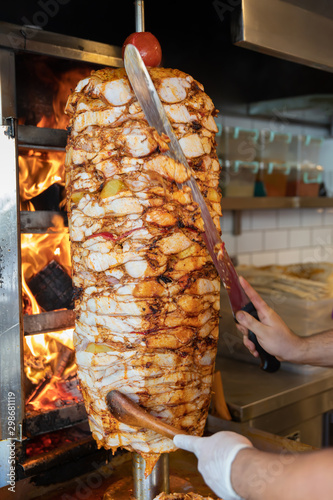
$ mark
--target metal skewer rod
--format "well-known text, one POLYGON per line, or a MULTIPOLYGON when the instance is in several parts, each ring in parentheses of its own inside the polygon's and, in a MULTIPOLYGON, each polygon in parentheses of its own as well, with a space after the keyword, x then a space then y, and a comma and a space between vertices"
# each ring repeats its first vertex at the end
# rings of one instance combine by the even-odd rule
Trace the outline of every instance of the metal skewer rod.
POLYGON ((144 458, 140 455, 136 453, 133 453, 132 463, 133 477, 133 495, 136 500, 152 500, 159 494, 163 492, 169 493, 169 457, 168 453, 162 454, 148 477, 145 477, 145 468, 146 464, 144 458))
POLYGON ((145 30, 144 9, 144 0, 135 0, 135 28, 136 32, 144 32, 145 30))
MULTIPOLYGON (((149 476, 145 477, 145 473, 146 463, 143 457, 137 453, 133 453, 132 460, 133 486, 133 495, 136 500, 152 500, 161 492, 169 493, 169 455, 166 453, 162 454, 153 469, 149 476)), ((144 9, 144 0, 135 0, 135 28, 136 32, 145 32, 144 9)))

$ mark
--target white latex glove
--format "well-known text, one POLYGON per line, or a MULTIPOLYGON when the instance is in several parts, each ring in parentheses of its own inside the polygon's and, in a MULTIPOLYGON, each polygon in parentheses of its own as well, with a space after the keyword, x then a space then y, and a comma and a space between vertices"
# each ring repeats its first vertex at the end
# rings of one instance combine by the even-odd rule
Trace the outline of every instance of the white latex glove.
POLYGON ((241 498, 234 490, 231 483, 231 466, 238 452, 244 448, 253 447, 252 443, 245 437, 236 433, 228 431, 223 431, 204 438, 179 434, 174 437, 173 442, 177 447, 194 453, 198 459, 198 470, 202 475, 206 483, 214 492, 225 500, 241 500, 241 498))

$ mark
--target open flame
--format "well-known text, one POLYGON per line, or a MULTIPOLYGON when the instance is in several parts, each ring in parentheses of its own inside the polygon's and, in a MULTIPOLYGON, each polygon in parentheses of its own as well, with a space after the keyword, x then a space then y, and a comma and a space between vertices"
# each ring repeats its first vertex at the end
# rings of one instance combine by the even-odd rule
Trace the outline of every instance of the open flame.
MULTIPOLYGON (((50 152, 29 150, 24 154, 19 154, 19 179, 21 207, 23 206, 23 202, 27 202, 47 189, 52 185, 56 183, 63 186, 65 185, 65 173, 64 166, 65 152, 50 152)), ((27 210, 34 210, 33 205, 29 204, 27 206, 27 210)))
MULTIPOLYGON (((40 151, 30 150, 19 155, 20 197, 21 203, 26 202, 29 211, 32 208, 28 201, 35 197, 56 183, 63 186, 65 183, 64 161, 65 157, 65 153, 60 151, 40 151)), ((65 106, 70 93, 76 88, 77 82, 91 73, 91 68, 75 68, 63 73, 58 77, 52 72, 46 72, 43 76, 45 80, 54 90, 54 94, 52 104, 53 113, 48 116, 44 115, 37 124, 37 127, 43 128, 64 129, 68 128, 69 118, 64 112, 65 106)))
MULTIPOLYGON (((27 400, 28 409, 41 410, 53 409, 61 399, 68 399, 68 393, 64 381, 76 374, 76 366, 73 353, 73 328, 60 332, 25 336, 24 342, 25 348, 25 373, 28 379, 34 386, 27 400)), ((52 220, 55 230, 49 229, 48 234, 21 234, 22 281, 25 313, 38 314, 42 311, 28 285, 30 279, 36 275, 52 261, 57 261, 67 273, 71 276, 71 263, 68 231, 64 228, 61 216, 52 220)), ((35 210, 31 200, 56 183, 65 186, 64 152, 30 150, 19 155, 19 177, 21 209, 35 210)), ((91 68, 70 70, 50 82, 54 87, 53 112, 52 116, 43 116, 36 126, 49 128, 64 129, 68 126, 68 117, 63 113, 69 95, 75 87, 79 80, 90 74, 91 68)))
MULTIPOLYGON (((75 374, 76 368, 73 355, 67 359, 62 371, 57 373, 57 367, 66 353, 73 352, 73 329, 69 329, 59 332, 25 336, 25 373, 27 377, 34 385, 38 385, 46 381, 45 390, 39 393, 29 405, 35 409, 40 408, 46 409, 54 402, 61 397, 61 389, 60 378, 65 379, 75 374)), ((68 233, 62 232, 52 234, 21 234, 22 264, 22 278, 23 294, 29 307, 25 310, 32 314, 38 314, 42 311, 28 285, 29 279, 46 266, 50 261, 55 260, 70 274, 71 268, 68 233)), ((59 216, 59 221, 55 221, 58 226, 62 224, 62 218, 59 216)))
MULTIPOLYGON (((28 359, 26 363, 25 372, 30 381, 37 385, 46 378, 51 378, 54 373, 62 346, 72 351, 74 350, 73 341, 73 329, 69 329, 58 332, 43 334, 37 334, 25 337, 26 344, 33 358, 32 362, 28 359)), ((62 373, 63 378, 72 374, 72 367, 67 365, 62 373)))
MULTIPOLYGON (((39 385, 44 383, 43 390, 38 392, 33 400, 28 402, 30 408, 47 410, 53 407, 59 399, 65 398, 64 389, 60 381, 76 374, 76 367, 73 354, 73 329, 68 329, 63 331, 44 334, 38 334, 24 337, 25 353, 25 373, 28 379, 39 389, 39 385), (61 363, 65 365, 58 370, 61 363)), ((26 297, 26 301, 30 304, 29 312, 34 315, 42 312, 34 296, 31 292, 27 283, 31 277, 37 273, 51 261, 56 259, 70 274, 70 259, 68 233, 63 233, 37 235, 33 234, 21 234, 22 260, 22 275, 23 293, 26 297)))
MULTIPOLYGON (((21 234, 21 250, 22 272, 22 278, 23 298, 25 302, 24 311, 29 314, 37 314, 42 312, 40 307, 37 302, 28 285, 29 280, 46 266, 50 262, 54 260, 60 264, 66 271, 71 276, 71 265, 69 241, 69 235, 65 230, 46 234, 21 234)), ((53 220, 56 227, 55 230, 59 230, 63 225, 63 221, 61 217, 56 215, 53 220)))
POLYGON ((34 335, 26 337, 26 343, 30 350, 31 358, 28 354, 25 368, 27 377, 37 385, 26 401, 29 409, 38 410, 42 409, 44 410, 53 409, 59 405, 59 401, 63 400, 74 399, 69 397, 67 385, 63 382, 76 374, 76 366, 74 362, 73 329, 69 329, 61 332, 34 335))
MULTIPOLYGON (((20 195, 21 203, 26 202, 27 210, 33 209, 29 201, 56 183, 64 186, 65 182, 65 172, 64 167, 65 153, 61 151, 40 151, 30 150, 19 155, 19 159, 20 195)), ((74 68, 63 73, 58 77, 52 72, 47 72, 43 75, 45 82, 55 89, 52 104, 53 113, 49 116, 43 115, 37 125, 40 128, 67 129, 69 122, 69 118, 64 112, 68 97, 75 88, 78 82, 91 73, 91 68, 88 67, 84 68, 74 68)))
POLYGON ((37 125, 37 127, 61 129, 65 129, 68 127, 69 119, 67 115, 65 115, 64 111, 69 95, 73 91, 80 80, 91 74, 91 68, 88 67, 84 68, 74 68, 63 73, 58 77, 52 74, 52 81, 49 83, 55 87, 53 102, 53 114, 49 116, 44 115, 37 125))
MULTIPOLYGON (((71 266, 69 242, 69 237, 68 232, 56 232, 58 233, 38 234, 32 234, 30 233, 21 235, 22 268, 23 276, 23 282, 24 290, 28 292, 26 283, 37 273, 47 265, 52 259, 60 263, 70 276, 71 272, 71 266)), ((62 219, 60 215, 56 220, 58 225, 62 223, 62 219)), ((40 312, 40 310, 33 313, 40 312)), ((30 294, 28 294, 30 299, 30 294)))

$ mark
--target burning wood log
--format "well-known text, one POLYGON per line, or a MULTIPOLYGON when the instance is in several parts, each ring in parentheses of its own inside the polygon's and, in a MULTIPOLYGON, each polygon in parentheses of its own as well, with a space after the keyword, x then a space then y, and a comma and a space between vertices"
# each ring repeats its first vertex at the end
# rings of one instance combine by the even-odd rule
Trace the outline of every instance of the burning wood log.
POLYGON ((73 354, 73 350, 65 346, 62 346, 62 353, 59 357, 59 360, 57 365, 52 376, 46 376, 35 389, 26 401, 26 405, 30 404, 37 400, 42 398, 47 392, 51 386, 61 379, 61 378, 70 359, 73 354))
POLYGON ((38 304, 46 311, 50 311, 64 308, 73 309, 73 291, 72 280, 71 278, 60 264, 54 260, 52 260, 40 271, 32 277, 28 283, 28 285, 38 304))

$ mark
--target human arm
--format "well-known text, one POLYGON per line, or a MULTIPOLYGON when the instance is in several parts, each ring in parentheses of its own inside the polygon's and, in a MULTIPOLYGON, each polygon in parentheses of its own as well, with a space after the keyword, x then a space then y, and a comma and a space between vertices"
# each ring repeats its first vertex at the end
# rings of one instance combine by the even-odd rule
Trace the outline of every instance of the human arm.
POLYGON ((245 437, 233 432, 221 431, 209 437, 201 438, 191 436, 179 435, 174 438, 176 446, 195 453, 198 459, 198 468, 206 483, 214 492, 225 500, 236 500, 240 499, 251 500, 313 500, 319 498, 323 500, 331 500, 333 488, 333 477, 332 473, 333 461, 333 449, 301 453, 274 453, 264 452, 254 448, 245 437))
POLYGON ((276 312, 266 304, 266 303, 244 278, 240 277, 241 284, 245 292, 254 305, 257 310, 260 322, 247 313, 240 311, 235 315, 238 322, 237 328, 243 335, 243 340, 244 344, 254 356, 259 356, 253 344, 248 338, 248 330, 252 331, 256 334, 258 341, 266 351, 275 356, 282 361, 287 361, 300 364, 308 364, 319 366, 333 367, 333 330, 331 330, 306 337, 301 337, 293 333, 276 312))
POLYGON ((332 469, 333 465, 333 450, 331 449, 293 454, 263 452, 257 449, 244 449, 239 452, 234 461, 231 471, 231 483, 241 498, 248 500, 313 500, 317 499, 328 500, 332 499, 333 485, 332 469))

